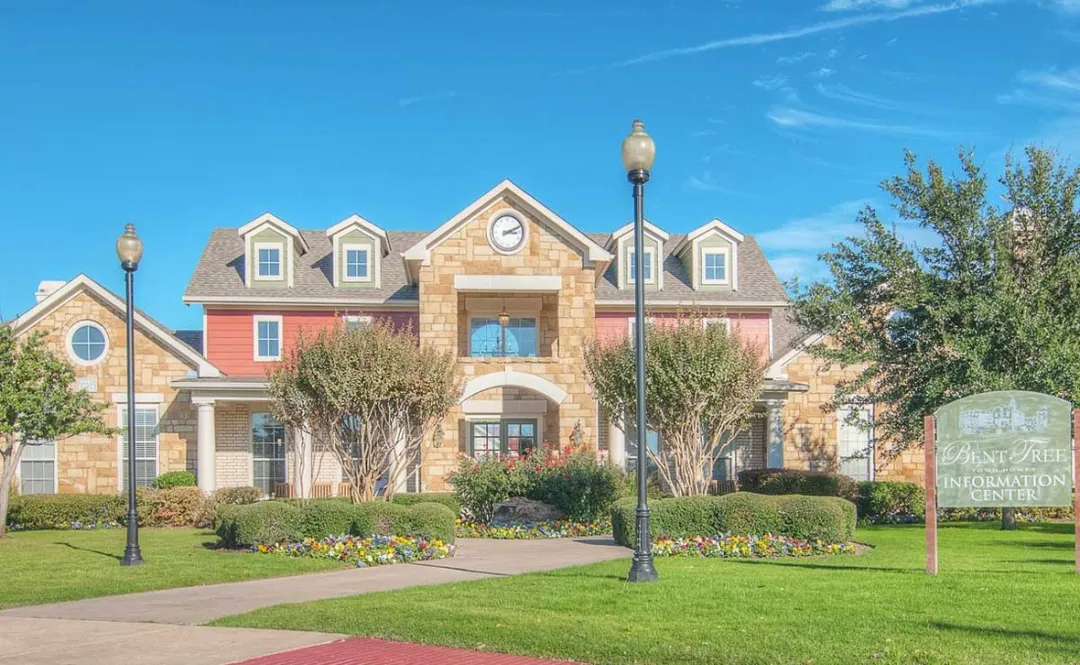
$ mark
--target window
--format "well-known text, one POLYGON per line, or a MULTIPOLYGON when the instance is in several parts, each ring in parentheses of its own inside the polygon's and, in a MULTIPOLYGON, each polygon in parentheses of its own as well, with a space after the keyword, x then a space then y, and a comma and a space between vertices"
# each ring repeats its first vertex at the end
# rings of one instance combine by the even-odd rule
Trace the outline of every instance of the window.
POLYGON ((506 328, 500 325, 498 317, 479 317, 471 319, 469 357, 537 357, 537 323, 535 318, 511 317, 506 328))
MULTIPOLYGON (((136 473, 135 477, 136 485, 142 487, 149 487, 157 474, 158 434, 158 416, 156 407, 141 407, 137 405, 135 409, 135 431, 134 436, 136 473)), ((129 434, 127 430, 128 407, 122 406, 119 411, 121 434, 120 444, 121 448, 121 491, 124 491, 128 484, 129 434)))
POLYGON ((702 284, 726 284, 728 281, 727 265, 728 261, 728 249, 715 249, 705 248, 702 252, 702 284))
POLYGON ((282 318, 278 316, 256 316, 254 320, 255 326, 255 361, 272 361, 281 359, 281 334, 282 318))
POLYGON ((257 256, 256 279, 273 280, 280 279, 282 275, 281 270, 281 263, 282 245, 275 243, 255 243, 255 248, 257 256))
POLYGON ((345 281, 370 281, 370 249, 368 246, 354 245, 344 245, 344 252, 345 263, 344 278, 345 281))
POLYGON ((372 316, 350 315, 344 315, 343 319, 347 330, 356 330, 371 325, 372 321, 372 316))
MULTIPOLYGON (((630 422, 627 426, 626 437, 626 451, 627 469, 628 473, 634 473, 637 468, 637 457, 638 453, 636 424, 630 422)), ((646 438, 648 450, 658 454, 659 448, 659 435, 655 430, 648 429, 646 438)), ((653 459, 646 452, 647 460, 647 471, 650 475, 656 472, 657 468, 653 459)))
MULTIPOLYGON (((654 254, 652 249, 646 249, 644 252, 645 258, 645 262, 643 266, 644 274, 644 283, 648 284, 654 281, 653 271, 654 259, 654 254)), ((633 284, 636 278, 636 258, 635 251, 632 247, 627 250, 627 268, 626 283, 633 284)))
POLYGON ((873 451, 874 445, 872 429, 862 427, 863 424, 870 425, 873 421, 873 413, 871 407, 862 405, 845 405, 838 409, 836 413, 838 427, 837 450, 839 473, 860 481, 873 480, 873 451))
POLYGON ((108 338, 103 328, 97 323, 90 321, 85 321, 77 324, 71 328, 68 334, 68 348, 72 358, 78 365, 92 365, 103 359, 108 347, 108 338))
POLYGON ((489 421, 470 421, 469 426, 470 437, 469 444, 470 455, 477 458, 503 454, 513 456, 532 453, 538 449, 537 420, 491 420, 489 421))
MULTIPOLYGON (((628 337, 632 345, 636 343, 636 318, 632 316, 628 318, 628 337)), ((654 317, 645 317, 646 330, 654 324, 654 317)))
POLYGON ((19 490, 21 494, 51 494, 56 492, 56 443, 49 442, 25 444, 22 453, 19 470, 20 482, 19 490))
POLYGON ((261 489, 264 495, 269 496, 273 494, 276 484, 286 482, 285 428, 267 413, 252 413, 251 429, 253 466, 253 484, 261 489))

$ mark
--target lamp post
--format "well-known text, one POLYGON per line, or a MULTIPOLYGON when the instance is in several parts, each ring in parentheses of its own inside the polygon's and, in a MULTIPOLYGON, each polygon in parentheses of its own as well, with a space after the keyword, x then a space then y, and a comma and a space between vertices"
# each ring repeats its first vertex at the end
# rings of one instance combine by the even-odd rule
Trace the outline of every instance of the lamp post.
POLYGON ((647 441, 645 371, 644 259, 644 220, 643 209, 644 187, 655 158, 655 144, 645 131, 643 122, 639 119, 633 122, 631 132, 622 143, 622 160, 633 188, 634 210, 634 248, 636 387, 636 415, 638 502, 636 513, 637 542, 632 565, 628 575, 628 582, 649 582, 658 579, 653 563, 649 530, 649 509, 647 499, 647 441))
POLYGON ((134 308, 133 299, 134 275, 143 253, 142 241, 136 236, 134 224, 127 224, 124 232, 117 240, 116 249, 121 265, 125 272, 126 290, 126 336, 127 358, 127 396, 128 484, 127 542, 124 555, 120 562, 122 566, 134 566, 143 564, 138 538, 138 518, 136 506, 136 460, 134 362, 134 308))

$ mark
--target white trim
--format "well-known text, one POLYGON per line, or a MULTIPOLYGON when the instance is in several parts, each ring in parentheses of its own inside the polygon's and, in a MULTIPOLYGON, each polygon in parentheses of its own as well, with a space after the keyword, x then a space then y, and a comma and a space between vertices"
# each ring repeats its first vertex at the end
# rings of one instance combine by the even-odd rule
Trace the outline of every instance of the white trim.
MULTIPOLYGON (((209 390, 233 389, 238 390, 266 390, 268 387, 268 381, 253 380, 251 381, 231 381, 227 380, 213 381, 209 381, 194 379, 179 379, 169 382, 170 387, 180 390, 192 390, 196 391, 209 390)), ((201 399, 214 399, 209 396, 201 399)))
POLYGON ((89 367, 96 366, 106 360, 111 347, 110 338, 105 328, 99 322, 89 319, 85 319, 76 322, 69 327, 65 337, 65 349, 70 359, 75 364, 80 366, 89 367), (75 353, 72 345, 75 332, 86 326, 92 327, 97 330, 102 334, 104 341, 104 347, 101 354, 96 358, 92 360, 85 360, 81 358, 75 353))
POLYGON ((310 251, 309 247, 299 231, 294 227, 270 212, 260 215, 241 226, 238 230, 238 235, 245 238, 250 234, 259 230, 266 225, 274 226, 299 242, 302 249, 302 253, 306 253, 310 251))
POLYGON ((699 252, 700 256, 700 273, 699 277, 701 285, 727 285, 731 283, 733 274, 732 265, 732 253, 730 248, 722 247, 702 247, 699 252), (712 255, 722 255, 725 257, 724 268, 724 278, 720 279, 711 279, 706 277, 706 257, 712 255))
MULTIPOLYGON (((119 313, 126 313, 126 305, 123 300, 84 274, 80 274, 75 278, 10 323, 14 331, 19 332, 67 301, 82 289, 91 292, 119 313)), ((192 348, 136 310, 135 315, 135 323, 145 333, 173 352, 178 358, 196 366, 199 376, 212 377, 222 376, 220 370, 192 348)))
MULTIPOLYGON (((123 459, 124 455, 123 428, 128 424, 123 417, 123 412, 127 404, 116 404, 117 424, 117 433, 116 437, 117 445, 116 453, 117 457, 117 476, 118 493, 124 493, 127 489, 123 477, 125 469, 123 459)), ((160 475, 161 464, 160 455, 160 426, 161 410, 159 404, 142 404, 136 399, 135 410, 153 410, 155 414, 155 465, 153 477, 160 475)), ((128 434, 133 437, 134 432, 128 434)))
MULTIPOLYGON (((647 220, 643 220, 645 231, 655 236, 659 241, 668 241, 671 235, 666 232, 646 219, 647 220)), ((609 242, 609 246, 623 236, 634 231, 634 222, 631 222, 613 232, 609 242)))
POLYGON ((737 243, 743 242, 745 238, 743 234, 740 233, 717 218, 716 218, 689 232, 676 246, 673 251, 674 254, 680 254, 689 244, 693 243, 711 231, 716 231, 737 243))
POLYGON ((459 291, 512 292, 559 292, 562 288, 562 275, 454 275, 454 288, 459 291))
MULTIPOLYGON (((648 285, 655 284, 658 291, 662 291, 664 276, 663 262, 665 241, 668 236, 661 231, 661 235, 653 233, 651 224, 645 223, 645 239, 654 241, 656 248, 650 248, 645 242, 645 254, 654 253, 652 264, 653 278, 644 282, 648 285)), ((613 236, 614 247, 616 254, 620 258, 617 267, 618 276, 617 285, 620 290, 632 286, 633 282, 629 275, 629 252, 634 250, 636 246, 635 238, 632 233, 623 233, 618 236, 613 236)), ((620 232, 627 228, 623 227, 620 232)))
POLYGON ((208 316, 206 306, 203 307, 202 324, 201 354, 206 357, 208 344, 208 316))
POLYGON ((609 262, 614 257, 593 240, 513 183, 508 179, 501 182, 404 252, 403 256, 406 261, 429 262, 431 251, 445 240, 455 230, 475 214, 506 194, 512 195, 538 216, 551 223, 577 243, 584 250, 585 260, 595 262, 609 262))
MULTIPOLYGON (((648 304, 650 309, 661 307, 707 307, 730 308, 755 308, 764 309, 791 306, 789 301, 767 301, 711 300, 654 300, 650 298, 648 304)), ((634 307, 634 299, 605 299, 595 301, 595 307, 634 307)))
POLYGON ((254 315, 253 320, 253 360, 257 362, 269 362, 280 361, 283 356, 283 317, 280 315, 254 315), (271 323, 276 323, 278 330, 278 354, 275 356, 260 356, 259 351, 259 324, 264 322, 271 323))
POLYGON ((787 377, 785 370, 786 366, 801 354, 809 348, 817 344, 826 336, 822 333, 815 333, 807 337, 790 350, 767 366, 765 373, 766 379, 786 379, 787 377))
MULTIPOLYGON (((648 247, 644 247, 643 252, 647 258, 647 264, 651 277, 645 277, 644 284, 648 285, 657 283, 657 267, 656 252, 654 248, 648 247)), ((630 270, 631 264, 630 258, 631 254, 635 253, 636 247, 628 244, 625 251, 625 280, 628 285, 634 284, 634 278, 636 275, 636 270, 630 270)))
POLYGON ((546 414, 548 407, 548 400, 483 400, 469 399, 461 402, 461 409, 466 416, 491 415, 503 415, 510 416, 546 414))
MULTIPOLYGON (((840 469, 844 459, 840 456, 841 432, 846 426, 846 418, 840 415, 846 411, 857 410, 864 410, 868 412, 872 425, 876 424, 874 420, 875 415, 873 405, 848 402, 840 405, 835 412, 837 424, 836 435, 836 453, 837 474, 844 475, 840 469)), ((876 439, 873 425, 869 430, 858 429, 859 432, 867 435, 867 456, 863 458, 846 458, 850 461, 857 459, 864 462, 868 465, 867 472, 867 480, 871 481, 875 480, 876 464, 876 439)), ((846 476, 857 481, 862 480, 851 476, 846 476)))
POLYGON ((774 338, 773 323, 774 317, 772 312, 770 312, 770 316, 768 318, 768 337, 769 335, 768 344, 768 356, 770 360, 773 358, 774 350, 774 338))
POLYGON ((253 254, 252 261, 253 269, 253 273, 252 277, 254 281, 288 281, 285 272, 287 270, 286 261, 288 253, 284 240, 280 242, 264 241, 252 242, 253 254), (278 250, 278 275, 264 275, 260 273, 261 265, 259 253, 263 250, 272 250, 274 249, 278 250))
MULTIPOLYGON (((135 400, 136 406, 143 404, 159 404, 165 402, 165 395, 161 393, 135 393, 135 400)), ((111 394, 111 401, 115 404, 127 404, 127 396, 126 392, 115 392, 111 394)))
POLYGON ((345 282, 364 283, 369 283, 373 281, 374 265, 374 249, 372 245, 365 243, 350 242, 348 243, 341 243, 341 257, 342 261, 341 270, 341 280, 345 282), (352 277, 348 275, 348 251, 361 251, 367 253, 367 272, 366 276, 360 277, 352 277))
POLYGON ((493 250, 500 254, 507 256, 515 255, 522 251, 528 244, 529 234, 529 225, 527 220, 518 212, 512 208, 505 207, 491 213, 488 222, 486 234, 489 245, 493 250), (510 217, 517 221, 522 227, 522 237, 520 243, 512 249, 506 249, 500 247, 493 237, 492 233, 495 222, 504 217, 510 217))
POLYGON ((373 322, 373 317, 370 315, 344 315, 341 317, 347 329, 350 324, 355 324, 357 327, 362 326, 370 326, 373 322))
MULTIPOLYGON (((636 315, 630 315, 627 320, 627 335, 632 344, 636 339, 635 329, 636 321, 636 315)), ((655 324, 655 317, 649 316, 644 317, 646 327, 655 324)))
POLYGON ((282 306, 292 306, 309 310, 312 305, 335 306, 352 306, 363 305, 383 307, 389 309, 417 309, 419 305, 419 300, 387 300, 383 298, 375 298, 353 297, 347 295, 327 297, 261 296, 253 294, 234 296, 183 296, 181 301, 185 304, 211 304, 235 306, 241 306, 248 305, 262 307, 269 305, 282 306))
MULTIPOLYGON (((52 441, 54 447, 54 454, 52 459, 53 467, 53 489, 52 494, 59 494, 59 485, 58 481, 59 473, 59 468, 58 461, 60 440, 52 441)), ((12 481, 18 494, 22 494, 21 480, 22 482, 21 469, 23 461, 49 461, 36 459, 28 460, 25 459, 25 451, 20 456, 12 481)), ((19 442, 19 447, 30 447, 43 444, 35 444, 25 445, 19 442)))
POLYGON ((357 227, 369 233, 374 235, 382 241, 384 246, 384 252, 388 253, 391 249, 389 238, 385 230, 355 213, 327 229, 326 235, 331 239, 348 231, 353 227, 357 227))
POLYGON ((490 388, 510 386, 524 388, 540 394, 546 397, 556 404, 561 404, 567 396, 567 392, 547 379, 539 376, 522 372, 507 368, 503 370, 477 377, 467 382, 460 400, 462 402, 490 388))
MULTIPOLYGON (((529 312, 524 315, 508 312, 512 318, 531 320, 535 322, 536 338, 536 353, 531 356, 472 356, 471 341, 473 327, 472 322, 476 319, 492 319, 498 317, 490 312, 469 313, 467 324, 467 337, 466 341, 469 354, 465 357, 474 358, 505 358, 509 359, 520 358, 533 358, 540 357, 540 345, 541 341, 540 332, 540 317, 533 312, 529 312)), ((504 342, 505 338, 500 343, 504 342)))
POLYGON ((725 316, 721 317, 702 317, 702 323, 703 329, 707 329, 712 324, 722 322, 725 326, 726 331, 730 334, 732 322, 730 317, 725 316))

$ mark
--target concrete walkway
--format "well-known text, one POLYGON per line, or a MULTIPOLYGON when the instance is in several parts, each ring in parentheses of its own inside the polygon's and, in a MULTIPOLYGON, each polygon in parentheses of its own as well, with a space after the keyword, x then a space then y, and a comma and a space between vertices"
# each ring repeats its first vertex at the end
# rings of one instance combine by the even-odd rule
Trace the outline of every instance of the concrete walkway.
POLYGON ((569 662, 444 647, 432 646, 367 638, 352 638, 345 640, 285 652, 243 661, 236 665, 561 665, 569 662))
POLYGON ((540 571, 630 557, 631 551, 615 545, 609 537, 598 538, 539 540, 460 540, 455 558, 440 561, 359 569, 347 568, 340 571, 104 597, 55 604, 20 607, 0 612, 0 618, 16 617, 198 625, 223 617, 277 604, 341 597, 408 587, 474 580, 540 571))
POLYGON ((185 626, 150 624, 27 618, 0 616, 0 665, 223 665, 259 656, 340 640, 344 636, 307 632, 185 626))

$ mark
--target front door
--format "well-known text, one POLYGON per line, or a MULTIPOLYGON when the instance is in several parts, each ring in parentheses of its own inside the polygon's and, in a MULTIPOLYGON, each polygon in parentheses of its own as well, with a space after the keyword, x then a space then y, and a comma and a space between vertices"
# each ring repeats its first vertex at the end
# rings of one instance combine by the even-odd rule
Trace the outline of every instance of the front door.
POLYGON ((848 405, 837 410, 838 428, 838 440, 837 453, 839 472, 859 481, 872 480, 873 460, 873 432, 869 429, 864 429, 857 424, 848 421, 853 413, 857 414, 858 420, 864 422, 870 422, 872 412, 869 406, 848 405))
POLYGON ((469 451, 471 456, 478 458, 499 454, 513 456, 532 453, 538 449, 537 428, 537 420, 478 420, 469 422, 469 451))

